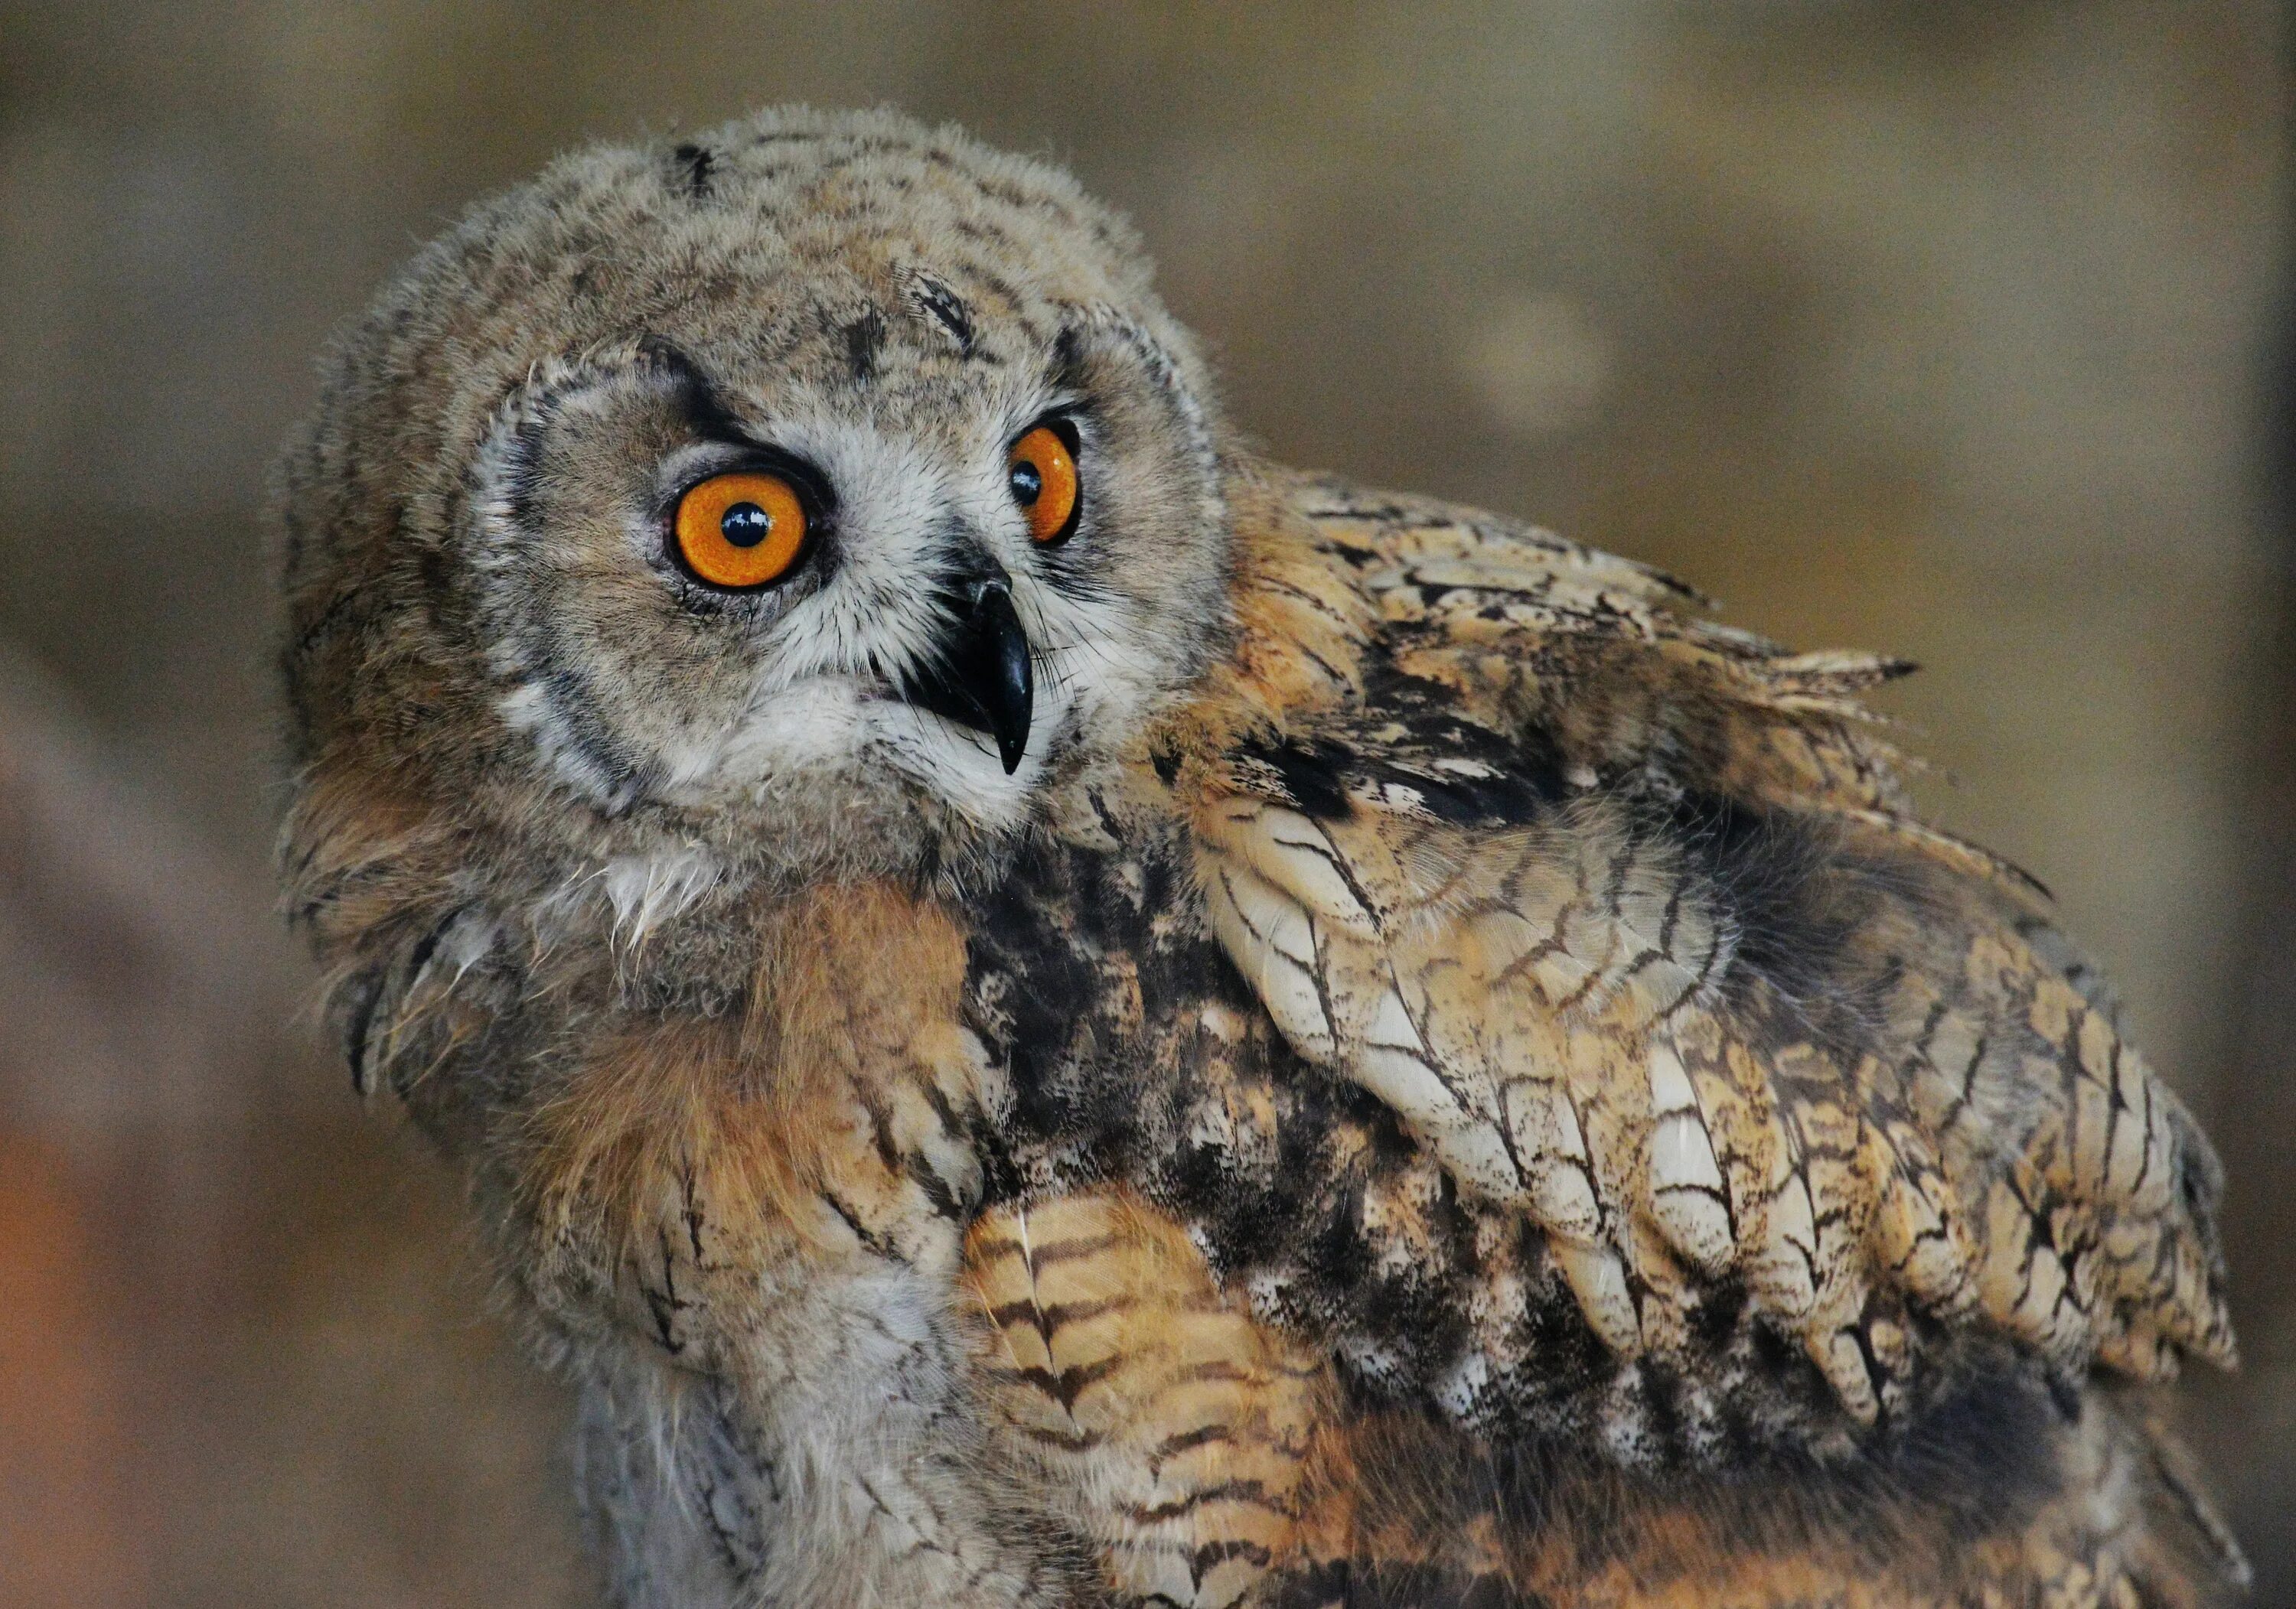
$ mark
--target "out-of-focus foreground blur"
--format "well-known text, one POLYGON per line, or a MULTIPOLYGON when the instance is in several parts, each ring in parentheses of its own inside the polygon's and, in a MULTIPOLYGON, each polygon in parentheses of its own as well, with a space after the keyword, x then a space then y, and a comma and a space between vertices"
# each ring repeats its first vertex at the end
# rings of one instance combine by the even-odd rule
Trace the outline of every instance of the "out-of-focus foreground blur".
POLYGON ((619 5, 0 1, 0 1601, 12 1605, 545 1605, 588 1601, 561 1450, 562 1403, 498 1321, 441 1171, 383 1112, 362 1113, 305 1014, 308 964, 275 926, 266 857, 278 796, 270 737, 266 460, 313 392, 311 355, 390 267, 472 200, 586 138, 699 127, 764 102, 895 103, 1066 162, 1144 226, 1170 303, 1215 348, 1235 416, 1282 458, 1516 511, 1685 574, 1725 600, 1727 619, 1798 641, 1888 648, 1928 666, 1889 702, 1937 762, 1931 810, 2035 870, 2127 991, 2140 1036, 2221 1144, 2243 1373, 2192 1382, 2182 1410, 2259 1569, 2260 1604, 2296 1603, 2296 633, 2290 631, 2286 37, 2267 4, 1361 4, 937 7, 908 2, 619 5))

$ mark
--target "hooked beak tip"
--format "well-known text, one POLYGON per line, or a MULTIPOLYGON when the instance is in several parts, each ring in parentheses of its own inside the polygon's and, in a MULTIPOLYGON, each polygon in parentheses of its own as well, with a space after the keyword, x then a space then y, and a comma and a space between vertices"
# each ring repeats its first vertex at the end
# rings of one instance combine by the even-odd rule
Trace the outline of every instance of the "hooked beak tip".
POLYGON ((1033 674, 1030 645, 1012 603, 1008 584, 1001 576, 969 585, 959 597, 959 612, 936 663, 905 682, 903 695, 911 702, 956 723, 982 731, 993 738, 1004 773, 1013 775, 1025 756, 1033 715, 1033 674))

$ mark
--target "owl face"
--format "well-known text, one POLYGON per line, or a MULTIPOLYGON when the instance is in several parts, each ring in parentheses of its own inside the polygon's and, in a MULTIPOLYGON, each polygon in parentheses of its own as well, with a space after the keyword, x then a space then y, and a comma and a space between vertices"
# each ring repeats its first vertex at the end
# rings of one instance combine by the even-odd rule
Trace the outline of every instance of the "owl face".
POLYGON ((782 341, 678 324, 547 371, 516 395, 480 452, 469 533, 478 625, 500 688, 496 707, 557 780, 608 812, 646 802, 709 813, 783 805, 792 788, 888 785, 919 790, 978 824, 1015 824, 1053 764, 1137 727, 1190 649, 1174 608, 1216 601, 1218 570, 1201 522, 1216 490, 1189 445, 1185 399, 1157 379, 1158 352, 1119 314, 1075 308, 1039 341, 1016 324, 994 363, 940 321, 940 282, 931 292, 835 314, 782 341))
POLYGON ((321 742, 338 705, 348 742, 394 698, 453 715, 413 747, 439 759, 439 786, 510 801, 499 819, 528 827, 563 814, 591 841, 620 834, 701 846, 728 861, 840 862, 873 869, 934 862, 1024 824, 1050 779, 1136 738, 1152 710, 1200 671, 1226 631, 1227 555, 1214 433, 1193 350, 1148 291, 1130 236, 1060 175, 890 118, 767 117, 674 150, 589 152, 479 213, 426 255, 345 345, 311 445, 289 469, 289 590, 306 628, 289 652, 290 690, 321 742), (332 666, 353 685, 334 690, 324 673, 348 613, 398 650, 332 666))

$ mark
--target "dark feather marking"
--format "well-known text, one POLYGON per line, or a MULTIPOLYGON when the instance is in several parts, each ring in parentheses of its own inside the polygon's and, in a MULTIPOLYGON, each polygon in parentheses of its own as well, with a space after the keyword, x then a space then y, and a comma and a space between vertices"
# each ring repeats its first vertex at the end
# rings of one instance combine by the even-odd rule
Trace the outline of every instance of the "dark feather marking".
POLYGON ((816 1192, 820 1198, 849 1229, 865 1249, 879 1257, 906 1265, 906 1262, 889 1240, 865 1225, 853 1208, 832 1191, 823 1189, 816 1192))
POLYGON ((1183 1496, 1153 1505, 1128 1503, 1120 1506, 1122 1512, 1137 1524, 1157 1524, 1191 1513, 1209 1503, 1226 1502, 1246 1503, 1280 1514, 1296 1513, 1296 1504, 1271 1499, 1262 1481, 1247 1479, 1232 1479, 1190 1491, 1183 1496))
POLYGON ((1452 693, 1439 684, 1401 673, 1383 659, 1374 659, 1365 676, 1365 707, 1352 721, 1359 727, 1396 727, 1401 735, 1382 740, 1376 750, 1359 756, 1357 773, 1349 779, 1361 791, 1392 782, 1413 790, 1435 819, 1461 826, 1526 825, 1538 821, 1574 793, 1565 780, 1559 748, 1549 736, 1536 727, 1505 733, 1459 717, 1452 693))
POLYGON ((1063 1411, 1072 1415, 1077 1400, 1086 1387, 1105 1378, 1123 1366, 1127 1360, 1120 1354, 1072 1366, 1057 1373, 1039 1368, 1026 1368, 1013 1371, 1013 1377, 1030 1385, 1059 1402, 1063 1411))
POLYGON ((655 1325, 657 1343, 667 1354, 675 1357, 683 1353, 687 1343, 675 1335, 676 1316, 693 1304, 679 1297, 676 1290, 675 1270, 666 1229, 660 1231, 663 1285, 658 1288, 640 1278, 638 1283, 644 1299, 655 1325))
POLYGON ((692 143, 681 143, 673 150, 673 159, 681 170, 685 191, 690 199, 700 200, 709 197, 715 155, 706 147, 692 143))
POLYGON ((501 471, 503 494, 512 523, 522 528, 530 527, 535 521, 540 483, 540 453, 543 438, 554 416, 554 397, 545 392, 533 398, 513 437, 501 471))
POLYGON ((909 1157, 904 1174, 918 1188, 933 1212, 942 1218, 956 1221, 964 1218, 966 1204, 961 1200, 954 1188, 934 1171, 924 1157, 921 1155, 909 1157))
MULTIPOLYGON (((338 628, 344 614, 362 599, 363 588, 355 583, 336 592, 309 625, 304 628, 294 639, 290 653, 294 659, 300 660, 311 657, 322 641, 338 628)), ((390 524, 394 530, 403 526, 403 515, 395 516, 390 524)))
POLYGON ((873 306, 840 327, 847 357, 854 381, 865 384, 875 375, 887 332, 886 325, 881 314, 873 306))
POLYGON ((547 690, 546 701, 565 740, 600 780, 603 813, 610 817, 620 815, 653 786, 659 767, 628 759, 596 710, 587 680, 570 666, 556 663, 555 649, 545 633, 527 633, 521 645, 534 663, 535 676, 547 690))
POLYGON ((918 270, 910 274, 907 287, 909 298, 916 309, 931 318, 956 343, 960 356, 972 356, 976 332, 969 307, 954 289, 938 277, 918 270))
POLYGON ((426 932, 411 951, 404 970, 405 984, 410 987, 418 979, 447 933, 462 913, 463 907, 457 906, 449 911, 426 932))
POLYGON ((990 1311, 990 1319, 1002 1328, 1026 1319, 1048 1344, 1058 1330, 1067 1325, 1130 1310, 1136 1304, 1136 1297, 1121 1296, 1040 1306, 1031 1298, 998 1305, 990 1311))
POLYGON ((890 1115, 883 1101, 867 1082, 857 1077, 849 1077, 848 1083, 856 1103, 860 1106, 868 1120, 873 1147, 880 1164, 890 1175, 900 1176, 905 1171, 905 1159, 892 1134, 890 1115))
POLYGON ((367 1065, 368 1036, 385 988, 380 968, 362 976, 351 985, 358 992, 345 1030, 345 1052, 355 1093, 364 1097, 373 1092, 367 1065))
POLYGON ((640 361, 670 386, 673 400, 695 434, 709 439, 750 445, 744 426, 724 401, 713 381, 697 362, 669 339, 652 332, 641 336, 636 346, 640 361))
POLYGON ((1308 743, 1291 739, 1279 741, 1251 740, 1242 746, 1242 752, 1269 765, 1294 803, 1312 819, 1343 820, 1352 812, 1344 780, 1347 770, 1357 758, 1352 750, 1329 739, 1319 739, 1308 743))
POLYGON ((1118 1243, 1114 1235, 1083 1237, 1041 1246, 1032 1245, 1025 1249, 1025 1261, 1033 1273, 1062 1262, 1094 1257, 1103 1254, 1118 1243))

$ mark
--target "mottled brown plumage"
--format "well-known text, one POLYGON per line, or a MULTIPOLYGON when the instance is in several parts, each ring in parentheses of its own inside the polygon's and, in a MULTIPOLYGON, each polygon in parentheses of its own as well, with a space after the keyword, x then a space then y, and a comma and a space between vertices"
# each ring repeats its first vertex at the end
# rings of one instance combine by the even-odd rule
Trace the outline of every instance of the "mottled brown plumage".
POLYGON ((1941 1603, 2206 1597, 2218 1533, 2144 1422, 2090 1367, 2150 1378, 2187 1350, 2227 1361, 2205 1147, 2111 1021, 2049 958, 2069 954, 2014 872, 1899 815, 1892 760, 1849 697, 1888 668, 1851 656, 1795 657, 1697 623, 1663 578, 1487 516, 1259 470, 1238 523, 1254 540, 1236 674, 1149 739, 1146 766, 1111 783, 1016 879, 975 947, 980 1019, 1020 1069, 1019 1168, 1033 1198, 1113 1175, 1181 1219, 1241 1304, 1338 1364, 1283 1506, 1298 1519, 1300 1589, 1438 1602, 1488 1576, 1538 1602, 1941 1603), (1408 1466, 1402 1520, 1365 1520, 1366 1437, 1408 1466), (1171 923, 1167 903, 1193 883, 1208 908, 1201 927, 1171 923))
POLYGON ((288 669, 299 792, 283 854, 291 909, 318 941, 356 1078, 393 1090, 469 1174, 479 1223, 542 1344, 583 1386, 582 1474, 616 1600, 626 1604, 2185 1605, 2220 1600, 2240 1569, 2144 1394, 2186 1354, 2229 1362, 2207 1144, 2121 1033, 2113 1001, 2014 870, 1917 821, 1863 692, 1904 667, 1858 654, 1794 654, 1712 624, 1674 581, 1507 520, 1268 467, 1233 439, 1126 230, 1058 174, 891 118, 777 112, 679 147, 589 152, 480 211, 419 260, 338 350, 324 407, 286 470, 288 669), (684 489, 726 469, 793 476, 819 524, 785 581, 715 591, 668 549, 684 489), (1072 534, 1028 521, 1008 444, 1044 428, 1073 441, 1082 500, 1072 534))

